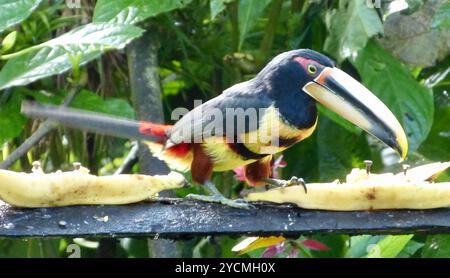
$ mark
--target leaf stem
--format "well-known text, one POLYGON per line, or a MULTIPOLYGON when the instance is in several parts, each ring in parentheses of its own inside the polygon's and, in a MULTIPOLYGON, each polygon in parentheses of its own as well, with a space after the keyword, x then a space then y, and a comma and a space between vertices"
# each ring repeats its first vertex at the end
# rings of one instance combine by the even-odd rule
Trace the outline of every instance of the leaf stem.
POLYGON ((239 49, 239 35, 240 37, 239 30, 238 9, 238 5, 237 1, 233 1, 228 4, 228 6, 230 17, 232 29, 231 35, 232 39, 232 51, 236 53, 239 49))
POLYGON ((31 52, 39 49, 44 47, 46 46, 37 45, 35 46, 31 46, 33 47, 26 48, 17 52, 12 53, 10 54, 0 55, 0 60, 7 60, 21 56, 27 54, 31 52))
MULTIPOLYGON (((232 30, 231 31, 232 48, 231 52, 236 54, 239 50, 240 46, 240 33, 239 28, 238 7, 238 1, 233 1, 228 4, 228 9, 230 17, 232 30)), ((233 63, 233 67, 234 77, 235 81, 238 82, 242 80, 242 73, 240 67, 235 63, 233 63)))

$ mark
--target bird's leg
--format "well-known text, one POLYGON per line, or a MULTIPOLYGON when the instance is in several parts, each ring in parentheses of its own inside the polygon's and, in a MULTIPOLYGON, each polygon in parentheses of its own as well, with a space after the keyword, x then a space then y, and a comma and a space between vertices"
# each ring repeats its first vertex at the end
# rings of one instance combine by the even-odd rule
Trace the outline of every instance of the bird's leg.
POLYGON ((305 193, 307 193, 307 189, 305 181, 301 178, 299 178, 294 176, 289 180, 281 180, 277 179, 269 178, 264 179, 263 181, 270 185, 278 187, 286 187, 290 186, 301 185, 304 189, 305 193))
POLYGON ((229 199, 224 196, 219 192, 214 184, 210 181, 212 174, 214 162, 204 151, 200 144, 194 144, 193 156, 193 160, 191 166, 191 170, 192 178, 196 183, 203 184, 211 194, 210 196, 199 195, 195 194, 190 194, 185 197, 201 201, 210 202, 220 203, 231 207, 245 209, 249 209, 254 207, 243 200, 233 200, 229 199))
POLYGON ((208 190, 211 194, 212 195, 207 195, 189 194, 185 197, 187 198, 195 200, 207 202, 220 203, 227 206, 235 208, 243 209, 247 209, 254 208, 254 206, 253 206, 242 199, 238 199, 234 200, 227 198, 221 194, 213 183, 209 181, 205 181, 204 185, 208 190))

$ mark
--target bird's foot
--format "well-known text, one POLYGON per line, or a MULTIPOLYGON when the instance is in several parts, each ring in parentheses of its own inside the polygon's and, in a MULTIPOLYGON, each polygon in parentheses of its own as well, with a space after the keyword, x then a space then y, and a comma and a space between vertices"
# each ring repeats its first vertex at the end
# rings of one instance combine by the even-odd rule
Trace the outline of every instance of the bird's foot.
POLYGON ((227 198, 220 194, 212 195, 209 196, 205 195, 192 194, 188 194, 185 198, 206 202, 218 203, 231 207, 241 209, 250 209, 255 208, 254 206, 250 204, 246 201, 242 199, 238 199, 234 200, 227 198))
POLYGON ((269 178, 264 180, 264 181, 270 185, 277 186, 275 187, 280 187, 284 188, 290 186, 296 186, 301 185, 304 189, 305 193, 307 193, 307 189, 305 181, 301 178, 299 178, 294 176, 289 180, 282 180, 269 178))

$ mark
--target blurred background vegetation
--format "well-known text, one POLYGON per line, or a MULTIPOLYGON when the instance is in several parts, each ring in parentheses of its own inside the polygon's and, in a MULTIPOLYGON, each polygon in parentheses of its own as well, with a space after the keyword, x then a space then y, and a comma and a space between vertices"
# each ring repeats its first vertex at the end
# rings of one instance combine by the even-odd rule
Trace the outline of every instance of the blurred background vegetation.
MULTIPOLYGON (((12 164, 4 162, 41 124, 20 114, 20 101, 30 97, 42 103, 61 104, 73 91, 77 93, 69 106, 131 118, 148 117, 169 123, 171 110, 177 107, 193 108, 193 99, 208 100, 233 84, 251 78, 276 54, 295 48, 310 48, 328 55, 337 61, 340 67, 361 81, 390 107, 405 128, 410 144, 410 151, 407 163, 413 165, 450 159, 450 99, 448 93, 450 86, 450 3, 445 0, 368 1, 364 0, 132 0, 67 0, 0 0, 0 36, 2 40, 0 57, 0 167, 29 172, 32 161, 41 160, 45 171, 69 170, 73 161, 81 161, 93 174, 108 175, 120 167, 131 148, 129 141, 60 128, 49 133, 23 156, 12 164), (139 107, 140 86, 151 89, 159 105, 143 108, 139 107), (149 61, 141 67, 135 66, 149 57, 149 61), (149 84, 138 84, 142 75, 149 84)), ((322 108, 318 127, 314 135, 283 154, 288 165, 279 172, 285 178, 295 175, 310 181, 328 181, 343 177, 353 167, 363 167, 363 159, 374 160, 374 171, 397 171, 394 154, 365 133, 322 108)), ((225 237, 207 237, 173 242, 139 238, 113 239, 0 239, 0 257, 68 257, 67 247, 74 242, 81 246, 81 257, 139 257, 162 256, 205 257, 234 257, 231 248, 241 239, 225 237)), ((308 235, 268 249, 260 249, 241 256, 264 257, 450 257, 450 235, 362 236, 334 235, 308 235)), ((221 191, 235 198, 245 186, 229 172, 216 174, 214 178, 221 191)), ((180 197, 192 191, 203 192, 200 187, 176 192, 180 197)), ((0 229, 11 228, 0 217, 0 229)), ((141 171, 137 163, 130 171, 141 171)), ((450 178, 448 172, 442 179, 450 178)))

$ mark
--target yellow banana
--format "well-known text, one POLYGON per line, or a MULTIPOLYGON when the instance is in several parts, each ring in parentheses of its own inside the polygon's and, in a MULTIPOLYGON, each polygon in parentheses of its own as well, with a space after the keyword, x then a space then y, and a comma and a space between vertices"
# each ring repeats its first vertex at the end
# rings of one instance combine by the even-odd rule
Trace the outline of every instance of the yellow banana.
POLYGON ((91 175, 84 171, 60 172, 45 174, 40 171, 36 171, 33 173, 20 173, 4 170, 0 170, 0 199, 14 206, 23 207, 49 207, 73 205, 94 204, 127 204, 141 201, 156 196, 157 193, 163 190, 182 188, 185 184, 185 180, 182 174, 172 172, 167 175, 158 175, 152 176, 135 174, 125 175, 103 176, 99 177, 91 175))
POLYGON ((250 193, 245 199, 249 201, 264 201, 276 203, 292 203, 303 208, 342 211, 371 210, 384 209, 430 209, 450 206, 450 182, 434 183, 428 181, 444 171, 450 166, 450 162, 430 164, 411 169, 405 174, 403 172, 395 175, 391 173, 383 174, 368 174, 365 169, 355 169, 348 175, 345 183, 334 182, 328 183, 313 183, 307 184, 307 194, 302 186, 294 186, 273 189, 263 192, 250 193))

